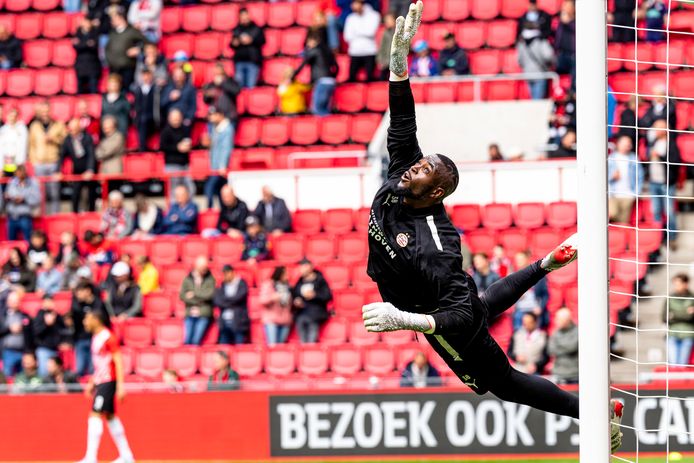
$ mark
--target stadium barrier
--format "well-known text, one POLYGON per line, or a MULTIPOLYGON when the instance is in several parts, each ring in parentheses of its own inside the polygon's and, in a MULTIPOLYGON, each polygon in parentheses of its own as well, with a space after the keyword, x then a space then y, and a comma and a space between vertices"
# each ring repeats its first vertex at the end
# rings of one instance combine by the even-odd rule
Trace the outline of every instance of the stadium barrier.
MULTIPOLYGON (((576 455, 579 429, 574 420, 503 402, 490 395, 480 396, 456 388, 329 392, 286 392, 252 391, 187 393, 134 393, 126 397, 119 411, 137 460, 193 460, 269 461, 287 459, 330 459, 359 456, 385 460, 390 457, 499 456, 576 455)), ((84 452, 89 400, 80 394, 0 395, 0 461, 62 461, 78 459, 84 452)), ((640 386, 639 407, 635 403, 632 385, 622 390, 619 396, 626 402, 624 452, 634 452, 638 446, 640 454, 662 455, 669 440, 669 451, 690 451, 694 440, 694 389, 669 389, 669 399, 662 390, 640 386), (670 423, 669 435, 662 431, 665 422, 670 423), (638 435, 628 430, 633 426, 641 430, 638 435)), ((112 460, 117 454, 110 439, 105 439, 99 458, 112 460)))

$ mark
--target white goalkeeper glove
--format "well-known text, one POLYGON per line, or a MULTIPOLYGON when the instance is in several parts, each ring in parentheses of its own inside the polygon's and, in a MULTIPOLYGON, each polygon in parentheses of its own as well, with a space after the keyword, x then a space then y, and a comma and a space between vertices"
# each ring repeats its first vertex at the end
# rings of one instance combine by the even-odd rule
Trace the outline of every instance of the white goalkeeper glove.
POLYGON ((406 20, 403 16, 397 18, 391 48, 390 70, 392 74, 402 79, 406 77, 408 72, 408 56, 410 51, 412 39, 416 34, 422 19, 423 4, 421 0, 414 4, 410 4, 406 20))
POLYGON ((402 311, 398 309, 390 303, 378 302, 364 305, 362 309, 364 325, 368 332, 385 332, 401 330, 411 330, 429 334, 434 332, 435 328, 435 321, 431 315, 419 314, 402 311))

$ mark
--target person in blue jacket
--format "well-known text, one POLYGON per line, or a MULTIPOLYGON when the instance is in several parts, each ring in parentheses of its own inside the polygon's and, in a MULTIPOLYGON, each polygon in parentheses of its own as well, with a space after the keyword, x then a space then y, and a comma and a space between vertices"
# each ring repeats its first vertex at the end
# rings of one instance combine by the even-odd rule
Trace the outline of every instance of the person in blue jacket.
POLYGON ((166 86, 161 97, 161 105, 163 112, 167 114, 173 109, 179 109, 184 116, 184 126, 190 126, 194 120, 197 106, 196 95, 196 91, 182 67, 176 67, 172 72, 172 76, 171 83, 166 86))
POLYGON ((417 352, 412 360, 401 373, 400 387, 411 387, 420 388, 438 386, 442 385, 440 374, 436 368, 430 364, 425 353, 421 352, 417 352))
POLYGON ((164 219, 164 229, 163 234, 176 235, 184 235, 193 234, 197 232, 198 209, 194 202, 191 199, 187 188, 183 185, 180 185, 175 188, 174 195, 175 202, 171 207, 164 219))

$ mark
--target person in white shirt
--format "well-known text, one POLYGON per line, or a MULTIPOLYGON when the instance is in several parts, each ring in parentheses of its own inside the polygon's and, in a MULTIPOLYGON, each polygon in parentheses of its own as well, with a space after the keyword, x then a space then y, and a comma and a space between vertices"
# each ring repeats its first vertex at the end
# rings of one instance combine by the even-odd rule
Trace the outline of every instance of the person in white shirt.
POLYGON ((19 118, 19 114, 17 108, 13 108, 8 111, 6 122, 0 129, 0 153, 3 163, 3 173, 5 177, 12 177, 18 166, 26 162, 28 141, 28 131, 26 125, 19 118))
POLYGON ((373 78, 375 66, 375 60, 378 49, 376 41, 376 34, 380 24, 380 14, 362 0, 354 0, 351 5, 352 13, 347 16, 343 33, 344 38, 348 45, 348 53, 350 59, 349 82, 356 82, 358 74, 361 69, 365 70, 367 75, 366 80, 370 82, 373 78))
POLYGON ((609 210, 610 221, 621 223, 629 223, 631 219, 632 209, 643 182, 643 170, 633 150, 632 143, 629 136, 624 135, 618 138, 615 150, 608 156, 609 210))
POLYGON ((150 43, 158 43, 161 36, 161 16, 162 4, 161 0, 134 0, 129 6, 127 18, 128 22, 141 31, 150 43))

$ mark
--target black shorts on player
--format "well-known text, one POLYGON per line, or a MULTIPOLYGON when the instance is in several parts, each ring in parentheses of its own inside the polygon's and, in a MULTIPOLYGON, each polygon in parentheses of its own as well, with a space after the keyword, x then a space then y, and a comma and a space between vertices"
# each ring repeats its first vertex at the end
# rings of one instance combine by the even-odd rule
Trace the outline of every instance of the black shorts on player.
POLYGON ((115 406, 116 384, 115 380, 108 382, 96 385, 94 395, 92 409, 95 412, 103 414, 111 415, 115 413, 115 406))

